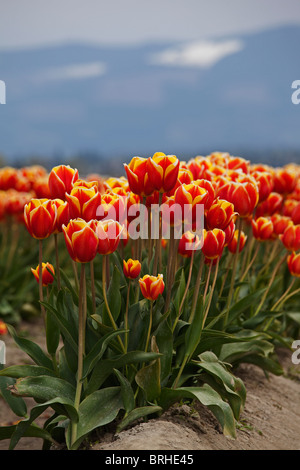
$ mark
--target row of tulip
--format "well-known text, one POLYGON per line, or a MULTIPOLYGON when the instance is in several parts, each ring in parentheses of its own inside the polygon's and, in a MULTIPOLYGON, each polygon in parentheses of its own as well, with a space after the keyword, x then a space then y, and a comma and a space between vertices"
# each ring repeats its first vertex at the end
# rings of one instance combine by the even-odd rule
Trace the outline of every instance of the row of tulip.
MULTIPOLYGON (((235 436, 235 423, 243 409, 246 392, 242 382, 228 368, 227 363, 252 362, 275 373, 283 372, 273 352, 278 343, 290 347, 292 335, 298 334, 299 325, 289 303, 300 290, 297 286, 300 267, 300 168, 293 164, 280 168, 253 164, 242 158, 217 152, 185 162, 174 156, 158 152, 148 158, 134 157, 125 167, 126 176, 104 179, 95 174, 81 180, 77 170, 65 165, 54 167, 48 175, 42 174, 43 194, 36 191, 38 177, 33 178, 27 189, 37 192, 23 204, 24 224, 31 237, 39 242, 39 264, 32 272, 39 285, 39 298, 45 326, 47 354, 27 340, 25 344, 9 324, 8 329, 18 343, 35 361, 36 366, 11 366, 0 372, 0 379, 11 387, 10 403, 23 419, 16 425, 2 430, 1 438, 11 438, 12 449, 23 434, 38 433, 47 443, 64 441, 69 449, 77 449, 93 430, 117 419, 119 431, 138 418, 159 413, 180 399, 197 400, 209 407, 219 420, 226 435, 235 436), (50 406, 55 412, 44 429, 37 430, 32 424, 38 413, 50 406), (39 404, 27 418, 22 395, 33 396, 39 404), (44 259, 44 247, 54 237, 55 262, 44 259), (158 212, 158 237, 152 237, 151 223, 157 214, 157 207, 165 209, 158 212), (62 239, 72 263, 61 266, 63 248, 62 239), (192 227, 176 237, 177 229, 183 229, 188 214, 192 227), (147 237, 132 237, 131 224, 141 234, 146 232, 147 237), (203 216, 203 226, 196 230, 199 207, 203 216), (293 280, 287 284, 286 268, 293 280), (177 214, 178 207, 189 211, 177 214), (44 300, 44 289, 47 285, 47 296, 44 300), (169 218, 164 218, 164 210, 168 212, 169 218), (104 405, 111 401, 110 410, 104 405)), ((5 168, 0 173, 0 188, 5 192, 23 190, 24 170, 14 179, 5 168)))

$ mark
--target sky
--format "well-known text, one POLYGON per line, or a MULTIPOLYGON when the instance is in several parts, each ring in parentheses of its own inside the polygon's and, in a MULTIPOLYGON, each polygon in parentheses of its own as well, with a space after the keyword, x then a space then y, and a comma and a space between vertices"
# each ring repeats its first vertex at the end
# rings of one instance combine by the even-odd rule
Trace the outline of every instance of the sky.
POLYGON ((50 0, 0 0, 0 49, 12 49, 33 48, 64 43, 83 43, 113 45, 129 45, 141 43, 165 41, 188 41, 213 37, 218 37, 252 32, 287 24, 300 24, 300 0, 150 0, 50 0))

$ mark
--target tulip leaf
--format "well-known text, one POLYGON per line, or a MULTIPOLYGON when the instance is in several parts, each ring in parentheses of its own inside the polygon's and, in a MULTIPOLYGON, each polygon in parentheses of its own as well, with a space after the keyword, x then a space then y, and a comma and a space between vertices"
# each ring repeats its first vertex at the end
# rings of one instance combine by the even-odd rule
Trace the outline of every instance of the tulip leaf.
POLYGON ((38 365, 46 367, 48 369, 53 369, 52 361, 50 359, 43 351, 38 344, 33 342, 28 339, 19 337, 14 329, 11 325, 7 325, 8 330, 11 335, 18 346, 33 359, 34 362, 38 365))
POLYGON ((52 314, 47 311, 46 316, 46 341, 48 353, 53 356, 56 352, 59 344, 60 336, 60 331, 54 319, 52 314))
MULTIPOLYGON (((49 433, 45 430, 35 425, 30 425, 25 432, 23 437, 27 437, 40 438, 54 443, 54 441, 49 433)), ((1 426, 0 429, 0 440, 11 439, 12 436, 16 429, 17 425, 13 425, 9 426, 1 426)))
POLYGON ((172 361, 173 355, 173 335, 170 327, 166 319, 161 323, 160 323, 157 329, 154 333, 159 351, 162 355, 160 359, 161 369, 161 381, 166 380, 171 372, 172 361))
POLYGON ((83 364, 83 373, 82 378, 84 379, 91 371, 95 365, 102 357, 110 343, 115 337, 125 332, 127 330, 120 330, 116 331, 113 331, 106 334, 106 335, 99 339, 90 352, 84 357, 83 364))
POLYGON ((87 395, 91 393, 100 388, 107 378, 112 374, 114 369, 119 369, 124 366, 128 364, 140 363, 152 361, 158 358, 160 354, 151 352, 137 351, 131 351, 131 352, 117 356, 111 359, 105 359, 97 363, 94 368, 91 375, 89 382, 85 391, 87 395))
POLYGON ((13 391, 16 395, 20 396, 31 397, 38 401, 46 402, 60 396, 66 403, 73 404, 75 396, 75 390, 73 386, 69 383, 61 378, 46 376, 42 376, 30 377, 18 378, 14 386, 13 391))
POLYGON ((146 406, 133 409, 130 413, 124 417, 120 424, 117 427, 117 433, 121 432, 124 429, 130 424, 135 421, 139 419, 147 416, 151 414, 162 412, 164 410, 159 406, 154 405, 152 406, 146 406))
POLYGON ((126 377, 119 371, 116 369, 113 370, 119 381, 121 388, 121 393, 124 407, 126 414, 130 413, 134 408, 135 406, 135 402, 134 393, 130 384, 126 377))
POLYGON ((26 416, 27 412, 27 407, 25 402, 21 397, 17 397, 13 395, 9 389, 11 387, 15 384, 15 380, 13 378, 9 377, 5 377, 1 376, 0 379, 0 389, 1 395, 6 402, 10 407, 13 412, 18 416, 22 417, 26 416))
MULTIPOLYGON (((139 386, 145 393, 146 401, 151 402, 156 399, 159 395, 161 391, 160 375, 161 373, 160 358, 157 358, 148 365, 144 367, 138 371, 135 377, 136 382, 139 386)), ((154 352, 158 352, 155 337, 152 337, 151 346, 151 350, 154 352)))
POLYGON ((182 387, 175 389, 163 388, 157 404, 163 407, 163 409, 167 409, 173 404, 183 399, 199 400, 199 402, 210 409, 221 425, 225 436, 232 438, 236 437, 235 421, 233 413, 229 404, 223 400, 221 396, 208 384, 204 384, 202 387, 182 387))
MULTIPOLYGON (((121 304, 120 283, 121 275, 119 269, 115 265, 107 293, 107 301, 113 317, 116 322, 118 318, 121 310, 121 304)), ((104 306, 103 313, 103 324, 111 326, 110 318, 109 317, 106 309, 104 306)))
POLYGON ((79 407, 78 413, 79 417, 77 428, 76 440, 71 447, 70 439, 71 430, 69 425, 67 433, 67 439, 68 447, 72 450, 77 449, 84 438, 87 435, 96 428, 103 426, 113 421, 117 416, 119 412, 123 407, 123 402, 121 394, 121 389, 118 385, 117 387, 111 387, 95 391, 82 401, 79 407))
POLYGON ((16 365, 10 366, 0 371, 0 376, 10 377, 14 378, 18 378, 30 376, 34 376, 47 375, 54 377, 55 377, 55 373, 54 371, 41 366, 32 365, 28 365, 27 364, 23 365, 16 365))
POLYGON ((56 322, 57 326, 72 347, 72 348, 77 354, 77 340, 75 337, 75 333, 71 324, 61 313, 50 304, 46 302, 42 302, 42 303, 50 314, 53 316, 53 320, 56 322))

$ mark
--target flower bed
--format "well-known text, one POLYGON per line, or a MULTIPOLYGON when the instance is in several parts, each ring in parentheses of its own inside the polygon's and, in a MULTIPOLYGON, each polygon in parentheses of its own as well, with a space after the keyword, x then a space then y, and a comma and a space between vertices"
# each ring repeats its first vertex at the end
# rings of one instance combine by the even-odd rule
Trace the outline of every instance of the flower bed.
MULTIPOLYGON (((18 336, 12 322, 2 325, 2 334, 8 329, 18 346, 28 354, 35 364, 4 366, 0 372, 0 387, 3 396, 20 420, 17 424, 0 427, 0 439, 10 439, 10 448, 14 448, 22 436, 41 437, 45 449, 56 443, 64 444, 69 449, 78 449, 91 433, 109 423, 116 423, 118 433, 139 419, 159 416, 175 403, 197 401, 211 410, 222 427, 224 435, 233 438, 246 400, 246 389, 242 380, 234 374, 235 367, 242 363, 252 363, 278 376, 283 372, 275 353, 276 345, 290 348, 299 335, 300 314, 293 310, 293 303, 299 291, 300 261, 300 169, 293 164, 280 168, 252 164, 244 159, 224 153, 214 153, 185 162, 159 152, 148 158, 134 157, 125 167, 126 177, 104 179, 97 175, 80 178, 77 170, 64 165, 53 168, 49 175, 39 169, 2 169, 0 173, 3 207, 3 228, 2 245, 4 253, 12 241, 4 237, 8 230, 22 230, 37 261, 31 269, 24 263, 35 284, 44 326, 47 347, 45 351, 32 341, 18 336), (18 210, 9 212, 9 196, 26 188, 26 199, 18 198, 18 210), (53 412, 42 429, 36 426, 35 421, 47 408, 53 412), (32 397, 37 403, 28 415, 24 397, 32 397)), ((17 258, 21 243, 18 239, 11 257, 17 258)))

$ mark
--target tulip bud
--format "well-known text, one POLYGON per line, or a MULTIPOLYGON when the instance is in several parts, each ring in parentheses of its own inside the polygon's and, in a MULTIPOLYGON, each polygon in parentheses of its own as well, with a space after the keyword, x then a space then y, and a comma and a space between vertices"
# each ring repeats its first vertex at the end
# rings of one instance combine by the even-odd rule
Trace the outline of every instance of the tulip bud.
POLYGON ((294 189, 296 185, 297 180, 297 176, 295 172, 293 171, 282 168, 280 168, 275 170, 274 175, 274 191, 279 193, 282 194, 287 194, 291 193, 294 189))
POLYGON ((71 219, 81 218, 88 222, 88 221, 96 219, 97 210, 101 203, 101 196, 96 186, 89 187, 74 185, 73 189, 71 190, 70 194, 66 193, 66 199, 69 205, 69 211, 71 219))
MULTIPOLYGON (((238 230, 235 230, 234 234, 229 244, 228 245, 228 250, 232 253, 236 253, 237 249, 239 232, 238 230)), ((240 234, 239 249, 239 253, 242 251, 246 243, 247 239, 247 236, 242 230, 240 234)))
POLYGON ((234 205, 234 210, 242 217, 247 217, 252 214, 258 202, 259 198, 258 186, 253 178, 253 182, 248 181, 242 182, 237 182, 231 181, 223 185, 219 188, 217 192, 217 196, 230 202, 234 205))
POLYGON ((125 276, 130 279, 134 279, 138 277, 141 271, 141 264, 138 260, 128 259, 128 261, 123 260, 123 271, 125 276))
POLYGON ((272 238, 273 234, 274 227, 272 221, 269 219, 265 217, 259 217, 259 218, 252 220, 252 229, 253 235, 257 240, 264 241, 272 238))
POLYGON ((300 277, 300 253, 297 253, 293 252, 288 256, 287 261, 288 267, 290 272, 293 276, 300 277))
POLYGON ((283 198, 281 194, 275 192, 271 192, 267 198, 266 200, 265 200, 257 206, 256 211, 256 217, 265 216, 270 216, 277 212, 281 210, 283 203, 283 198))
POLYGON ((176 191, 174 197, 175 203, 180 206, 183 212, 183 219, 187 219, 190 214, 193 222, 194 222, 196 218, 197 214, 197 205, 203 204, 206 209, 206 204, 209 198, 209 194, 207 190, 193 183, 187 185, 185 184, 181 185, 176 191))
POLYGON ((54 234, 55 233, 63 232, 62 231, 62 225, 66 225, 68 224, 70 219, 69 208, 68 202, 60 199, 55 199, 51 202, 56 206, 57 214, 55 228, 54 234))
POLYGON ((67 226, 63 225, 62 227, 67 248, 70 255, 73 260, 77 262, 84 263, 92 261, 95 257, 97 253, 98 247, 98 237, 95 231, 96 226, 94 221, 87 222, 80 218, 75 220, 71 220, 67 226))
MULTIPOLYGON (((42 263, 42 284, 44 287, 49 285, 53 283, 55 273, 53 265, 47 262, 48 263, 42 263), (49 273, 50 270, 53 274, 49 273)), ((31 268, 31 270, 34 276, 38 283, 39 283, 39 276, 40 278, 39 269, 39 264, 36 269, 31 268)))
POLYGON ((99 241, 98 248, 98 252, 103 255, 107 255, 113 253, 117 248, 119 244, 121 237, 122 232, 124 227, 118 222, 113 220, 104 220, 98 222, 96 226, 96 233, 98 237, 99 241))
POLYGON ((157 299, 159 295, 163 293, 165 285, 164 286, 163 276, 162 274, 158 274, 158 276, 154 276, 146 275, 142 278, 139 279, 139 284, 142 294, 146 299, 151 300, 153 301, 157 299))
POLYGON ((203 242, 202 251, 205 257, 209 259, 213 259, 217 258, 221 256, 224 248, 225 242, 225 233, 223 230, 215 228, 215 229, 209 231, 205 230, 203 232, 203 242))
POLYGON ((295 225, 300 224, 300 203, 298 202, 293 209, 292 213, 291 214, 291 218, 292 220, 295 225))
POLYGON ((201 241, 198 236, 193 233, 189 231, 183 234, 179 242, 178 247, 178 252, 181 256, 186 257, 191 257, 193 253, 195 250, 199 250, 201 247, 201 241))
POLYGON ((37 239, 44 239, 49 237, 53 232, 55 228, 57 213, 56 206, 52 204, 52 200, 42 199, 32 199, 29 203, 24 206, 24 220, 30 235, 37 239))
POLYGON ((0 336, 2 335, 6 335, 8 331, 7 328, 6 324, 1 320, 0 321, 0 336))
POLYGON ((267 199, 270 194, 273 190, 274 186, 273 174, 271 172, 263 171, 254 171, 254 172, 250 174, 254 177, 258 185, 259 193, 259 202, 261 202, 267 199))
MULTIPOLYGON (((274 234, 277 235, 283 234, 285 230, 289 225, 293 224, 293 222, 290 217, 281 215, 279 214, 273 214, 275 215, 271 216, 271 220, 273 224, 274 230, 274 234)), ((296 222, 295 225, 297 225, 296 222)))
POLYGON ((155 188, 149 178, 149 168, 147 164, 147 159, 135 156, 137 157, 133 157, 129 164, 130 165, 124 164, 124 166, 127 176, 130 189, 132 192, 141 196, 148 196, 152 194, 155 188))
POLYGON ((49 174, 48 183, 51 196, 52 199, 58 198, 59 199, 65 200, 65 194, 71 192, 73 185, 78 179, 78 170, 72 168, 68 165, 60 165, 53 168, 49 174))
POLYGON ((207 210, 206 219, 207 225, 209 229, 218 228, 224 230, 229 224, 236 214, 235 213, 233 204, 225 200, 217 198, 208 211, 207 210))
POLYGON ((225 247, 228 246, 228 245, 232 239, 234 235, 235 229, 235 223, 232 219, 228 226, 224 229, 225 237, 225 243, 224 245, 225 247))
POLYGON ((287 250, 292 251, 298 251, 300 248, 300 225, 289 224, 283 233, 283 234, 279 235, 279 237, 286 248, 287 250))
POLYGON ((166 155, 162 152, 158 152, 153 155, 153 157, 148 159, 147 164, 148 172, 150 181, 155 190, 162 192, 167 192, 172 190, 176 184, 178 176, 180 163, 175 155, 166 155))

